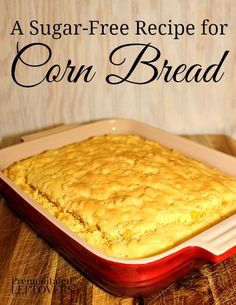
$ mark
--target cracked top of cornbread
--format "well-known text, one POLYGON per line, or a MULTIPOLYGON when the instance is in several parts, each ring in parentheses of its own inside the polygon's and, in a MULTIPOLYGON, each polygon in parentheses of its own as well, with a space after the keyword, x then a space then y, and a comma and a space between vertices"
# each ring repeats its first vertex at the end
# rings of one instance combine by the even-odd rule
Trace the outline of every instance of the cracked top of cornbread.
POLYGON ((178 152, 162 146, 156 142, 143 139, 135 135, 105 135, 91 138, 82 142, 72 144, 56 150, 50 150, 16 163, 6 169, 2 172, 41 205, 71 229, 88 242, 100 250, 112 256, 123 258, 140 258, 159 253, 172 247, 228 216, 236 212, 236 180, 221 173, 217 170, 184 156, 178 152))

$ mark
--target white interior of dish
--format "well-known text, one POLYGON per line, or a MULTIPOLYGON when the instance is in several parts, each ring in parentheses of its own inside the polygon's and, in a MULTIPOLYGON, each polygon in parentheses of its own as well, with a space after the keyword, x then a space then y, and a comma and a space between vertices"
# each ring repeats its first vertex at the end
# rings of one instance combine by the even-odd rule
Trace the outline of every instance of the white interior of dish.
MULTIPOLYGON (((111 133, 130 134, 138 134, 148 139, 155 140, 168 147, 177 150, 185 155, 217 168, 228 175, 236 177, 236 158, 217 151, 180 137, 158 129, 137 121, 125 119, 117 119, 115 120, 105 120, 83 125, 61 132, 19 144, 0 150, 0 171, 14 162, 15 162, 49 149, 55 149, 71 143, 81 141, 93 136, 111 133)), ((109 256, 101 252, 83 240, 45 210, 11 182, 10 180, 3 176, 0 172, 0 179, 6 181, 10 187, 16 191, 19 195, 58 227, 93 253, 110 261, 114 261, 129 264, 143 264, 155 261, 180 250, 188 246, 198 246, 206 249, 216 255, 222 254, 236 245, 236 214, 217 224, 192 238, 165 252, 147 258, 137 259, 120 259, 109 256)))

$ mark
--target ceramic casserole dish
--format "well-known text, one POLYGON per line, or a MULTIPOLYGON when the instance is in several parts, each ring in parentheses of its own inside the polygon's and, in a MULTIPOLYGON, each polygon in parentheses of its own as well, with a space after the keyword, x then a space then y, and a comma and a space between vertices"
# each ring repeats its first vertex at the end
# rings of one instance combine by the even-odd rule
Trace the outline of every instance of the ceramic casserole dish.
POLYGON ((162 253, 147 258, 135 259, 121 259, 112 257, 102 253, 86 242, 51 215, 1 173, 1 170, 15 162, 50 149, 55 149, 71 143, 81 141, 93 136, 111 133, 126 134, 138 134, 148 139, 156 141, 169 148, 177 150, 183 154, 220 170, 228 175, 236 177, 236 158, 214 150, 180 137, 163 131, 140 122, 126 119, 118 119, 116 120, 105 120, 83 125, 61 132, 19 144, 0 150, 0 191, 15 211, 20 215, 38 232, 75 265, 92 281, 110 293, 120 296, 140 296, 156 292, 177 280, 206 262, 219 263, 236 252, 236 214, 224 220, 210 228, 173 248, 162 253))

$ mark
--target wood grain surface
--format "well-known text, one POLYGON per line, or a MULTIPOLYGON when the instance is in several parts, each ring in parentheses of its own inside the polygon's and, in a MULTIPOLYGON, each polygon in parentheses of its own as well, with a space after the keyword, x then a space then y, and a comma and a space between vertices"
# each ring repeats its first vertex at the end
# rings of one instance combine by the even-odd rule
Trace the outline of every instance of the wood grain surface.
MULTIPOLYGON (((110 295, 94 285, 85 278, 76 268, 60 255, 46 242, 26 225, 8 206, 2 197, 0 197, 0 301, 1 305, 29 305, 33 304, 42 305, 76 305, 133 305, 137 304, 142 305, 224 305, 232 305, 236 304, 236 255, 233 256, 221 263, 216 265, 208 264, 178 282, 155 294, 145 297, 135 299, 129 298, 121 298, 110 295), (53 284, 48 281, 58 280, 57 290, 52 291, 53 284), (33 281, 37 281, 35 290, 33 290, 32 285, 33 281), (64 289, 60 289, 63 285, 64 289)), ((236 142, 227 136, 219 135, 195 135, 187 137, 195 141, 232 155, 236 156, 236 142)))
MULTIPOLYGON (((136 119, 172 132, 181 133, 223 133, 236 137, 236 104, 235 100, 236 76, 236 47, 235 43, 236 31, 236 0, 230 0, 144 0, 102 0, 98 1, 90 0, 0 0, 0 7, 0 132, 0 148, 19 141, 19 135, 64 123, 84 122, 93 120, 113 117, 136 119), (151 43, 161 50, 161 58, 156 64, 160 70, 165 59, 174 67, 184 63, 188 65, 198 63, 205 67, 218 62, 226 49, 231 51, 223 66, 224 77, 221 82, 197 83, 165 83, 162 79, 146 85, 137 85, 126 83, 119 85, 109 85, 104 78, 110 73, 119 73, 125 75, 128 66, 115 66, 109 63, 109 56, 112 50, 120 45, 133 42, 142 43, 151 43), (29 83, 40 79, 52 65, 59 64, 63 71, 69 58, 78 69, 80 65, 93 65, 96 72, 94 80, 89 83, 82 82, 70 83, 65 79, 56 83, 44 83, 32 88, 23 88, 15 84, 11 76, 11 68, 16 52, 17 41, 21 48, 30 43, 39 42, 48 44, 52 51, 52 58, 48 64, 39 68, 30 68, 20 64, 17 71, 19 77, 29 83), (66 23, 85 23, 89 20, 97 20, 103 23, 129 24, 131 30, 129 35, 90 36, 85 33, 77 36, 66 36, 56 40, 49 35, 29 35, 31 19, 43 24, 66 23), (135 35, 133 29, 135 20, 143 20, 147 23, 159 24, 168 22, 185 24, 192 23, 196 28, 196 34, 192 36, 184 35, 176 41, 171 36, 151 35, 135 35), (206 17, 211 23, 220 24, 228 23, 226 35, 201 36, 201 23, 206 17), (10 35, 17 19, 25 35, 10 35)), ((45 50, 37 49, 25 54, 24 59, 37 64, 45 60, 45 50)), ((135 51, 131 50, 124 54, 129 62, 134 56, 135 51)), ((146 76, 144 66, 139 75, 146 76)))

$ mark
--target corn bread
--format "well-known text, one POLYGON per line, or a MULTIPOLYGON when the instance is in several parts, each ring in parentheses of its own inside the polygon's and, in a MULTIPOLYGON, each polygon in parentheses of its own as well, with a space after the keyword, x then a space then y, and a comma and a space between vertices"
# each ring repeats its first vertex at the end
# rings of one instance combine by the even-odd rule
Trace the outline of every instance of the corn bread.
POLYGON ((189 158, 174 150, 169 149, 156 142, 143 139, 136 135, 123 135, 110 135, 98 136, 54 150, 50 150, 18 162, 5 169, 3 173, 25 192, 73 231, 99 250, 115 257, 124 258, 140 258, 150 256, 166 250, 174 246, 236 212, 236 179, 227 176, 215 169, 189 158))

